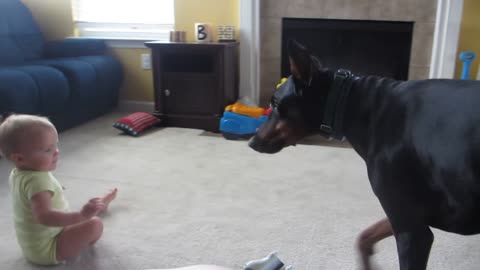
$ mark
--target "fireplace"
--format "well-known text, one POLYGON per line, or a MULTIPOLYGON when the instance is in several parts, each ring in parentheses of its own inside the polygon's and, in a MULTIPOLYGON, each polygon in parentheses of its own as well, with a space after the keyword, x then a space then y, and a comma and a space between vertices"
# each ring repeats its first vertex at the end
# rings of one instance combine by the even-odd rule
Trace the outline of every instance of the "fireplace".
POLYGON ((288 60, 287 43, 289 39, 294 39, 303 44, 318 58, 324 66, 335 70, 341 68, 348 69, 358 75, 377 75, 402 80, 408 80, 414 22, 404 21, 353 20, 337 19, 282 18, 281 53, 281 76, 285 77, 290 74, 288 60))
MULTIPOLYGON (((408 68, 408 79, 414 80, 428 78, 431 70, 432 52, 436 57, 440 55, 442 60, 451 57, 444 55, 452 53, 453 64, 457 48, 433 50, 434 33, 437 25, 441 30, 444 24, 436 24, 437 2, 442 7, 445 0, 424 0, 420 1, 412 0, 350 0, 346 1, 332 0, 298 0, 294 1, 280 0, 261 0, 256 2, 259 6, 258 12, 245 12, 245 16, 252 14, 257 14, 251 23, 258 24, 258 36, 252 36, 258 39, 258 54, 253 49, 250 58, 253 64, 245 68, 254 80, 259 75, 259 84, 252 87, 258 94, 260 104, 267 105, 281 76, 286 74, 282 69, 282 22, 284 18, 313 19, 328 19, 361 22, 387 22, 398 23, 405 22, 413 28, 411 36, 410 56, 408 68)), ((250 47, 247 39, 243 49, 248 51, 256 46, 250 47)), ((246 91, 251 88, 244 87, 241 82, 241 90, 246 91)), ((364 71, 352 67, 353 71, 359 73, 364 71)), ((461 7, 458 15, 451 18, 461 18, 461 7)), ((453 5, 462 1, 447 1, 453 5)), ((378 58, 376 53, 370 60, 378 58)), ((436 72, 436 67, 432 67, 432 71, 436 72)), ((382 49, 389 49, 385 45, 382 49)), ((323 62, 329 60, 323 58, 323 62)), ((323 55, 318 55, 321 59, 323 55)))

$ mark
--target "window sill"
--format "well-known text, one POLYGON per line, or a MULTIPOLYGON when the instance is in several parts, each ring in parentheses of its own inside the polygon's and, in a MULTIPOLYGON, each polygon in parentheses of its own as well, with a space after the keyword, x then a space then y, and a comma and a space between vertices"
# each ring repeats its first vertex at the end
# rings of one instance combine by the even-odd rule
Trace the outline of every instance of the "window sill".
POLYGON ((150 39, 144 38, 112 38, 104 37, 106 38, 100 37, 71 37, 74 38, 79 39, 83 38, 94 39, 100 39, 105 41, 107 46, 113 48, 148 48, 145 46, 145 42, 152 41, 167 41, 167 40, 160 38, 156 39, 148 38, 150 39))
MULTIPOLYGON (((106 42, 107 46, 114 48, 148 48, 145 46, 145 42, 152 41, 152 39, 131 39, 130 38, 120 39, 114 38, 116 39, 108 39, 107 37, 106 42)), ((160 39, 153 39, 154 40, 162 40, 160 39)))

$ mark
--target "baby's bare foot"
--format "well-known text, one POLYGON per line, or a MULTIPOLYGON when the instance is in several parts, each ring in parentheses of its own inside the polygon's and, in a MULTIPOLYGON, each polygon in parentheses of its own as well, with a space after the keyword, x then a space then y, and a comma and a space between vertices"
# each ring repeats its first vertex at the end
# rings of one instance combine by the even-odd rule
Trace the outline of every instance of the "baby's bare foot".
POLYGON ((115 188, 111 190, 103 197, 102 196, 102 200, 105 206, 103 210, 104 211, 106 211, 107 210, 109 205, 116 197, 118 189, 116 188, 115 188))

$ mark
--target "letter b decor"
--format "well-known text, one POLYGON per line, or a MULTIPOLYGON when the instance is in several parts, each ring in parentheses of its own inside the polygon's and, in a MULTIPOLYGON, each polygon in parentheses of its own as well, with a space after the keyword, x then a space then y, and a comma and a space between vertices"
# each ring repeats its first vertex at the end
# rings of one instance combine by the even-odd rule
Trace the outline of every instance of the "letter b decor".
POLYGON ((212 40, 212 35, 211 26, 207 23, 195 23, 195 38, 197 42, 205 43, 206 42, 211 42, 212 40))

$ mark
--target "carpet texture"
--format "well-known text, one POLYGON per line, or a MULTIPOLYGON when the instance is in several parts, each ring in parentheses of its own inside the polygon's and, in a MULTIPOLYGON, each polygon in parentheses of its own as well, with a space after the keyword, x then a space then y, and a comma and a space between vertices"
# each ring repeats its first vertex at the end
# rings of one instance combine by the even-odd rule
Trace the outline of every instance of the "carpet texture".
MULTIPOLYGON (((15 239, 7 177, 11 167, 5 159, 0 159, 0 269, 5 270, 55 269, 96 270, 127 270, 154 268, 169 268, 200 264, 215 264, 240 270, 245 262, 262 257, 277 249, 282 260, 300 270, 335 269, 358 269, 357 258, 354 247, 356 237, 362 229, 383 217, 382 211, 370 188, 364 163, 353 150, 344 144, 334 144, 314 139, 294 147, 290 147, 275 155, 259 154, 247 147, 246 141, 228 141, 219 135, 191 129, 169 128, 156 128, 137 138, 121 134, 110 125, 122 115, 111 114, 60 134, 61 159, 54 175, 66 188, 66 195, 73 209, 77 210, 92 197, 101 195, 114 186, 119 189, 118 196, 104 218, 104 234, 94 248, 85 252, 77 259, 53 268, 44 268, 31 265, 24 260, 15 239)), ((480 262, 480 236, 465 237, 434 230, 435 238, 428 269, 477 269, 480 262)), ((379 269, 398 269, 395 243, 391 237, 378 245, 374 260, 379 269)))

